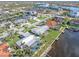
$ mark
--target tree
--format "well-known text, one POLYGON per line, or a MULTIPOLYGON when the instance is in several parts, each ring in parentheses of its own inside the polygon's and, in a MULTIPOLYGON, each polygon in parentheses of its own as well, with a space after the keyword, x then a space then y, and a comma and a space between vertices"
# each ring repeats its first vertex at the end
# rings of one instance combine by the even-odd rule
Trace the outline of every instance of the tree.
POLYGON ((68 16, 69 14, 69 12, 64 12, 63 15, 68 16))
POLYGON ((23 49, 17 48, 15 48, 15 50, 13 54, 13 56, 23 57, 26 56, 32 56, 33 53, 30 48, 32 47, 28 47, 26 44, 25 47, 23 49))
POLYGON ((68 20, 67 25, 70 25, 70 22, 68 20))

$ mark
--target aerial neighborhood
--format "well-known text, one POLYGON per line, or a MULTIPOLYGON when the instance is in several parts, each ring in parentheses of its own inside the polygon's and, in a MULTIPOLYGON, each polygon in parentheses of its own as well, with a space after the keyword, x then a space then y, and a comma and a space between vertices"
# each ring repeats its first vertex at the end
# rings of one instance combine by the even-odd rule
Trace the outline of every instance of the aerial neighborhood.
POLYGON ((33 1, 33 3, 29 2, 30 3, 25 3, 24 5, 16 2, 16 3, 14 2, 10 2, 14 4, 14 6, 13 6, 8 3, 6 3, 2 6, 6 6, 2 8, 0 6, 0 57, 12 57, 10 56, 19 57, 36 56, 42 56, 43 54, 51 44, 53 42, 56 40, 58 40, 60 35, 62 34, 60 33, 64 33, 64 30, 67 29, 74 29, 75 31, 79 31, 79 7, 74 6, 76 7, 74 7, 69 5, 70 6, 66 5, 68 6, 54 4, 54 5, 50 3, 44 3, 44 2, 42 3, 38 2, 34 3, 33 1))

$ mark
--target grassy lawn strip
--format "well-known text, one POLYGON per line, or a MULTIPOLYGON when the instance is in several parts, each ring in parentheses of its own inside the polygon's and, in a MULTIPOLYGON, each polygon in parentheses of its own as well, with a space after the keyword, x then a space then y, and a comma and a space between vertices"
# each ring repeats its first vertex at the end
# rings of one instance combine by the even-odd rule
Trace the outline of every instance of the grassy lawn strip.
POLYGON ((29 28, 25 28, 23 32, 27 32, 31 30, 29 28))
POLYGON ((78 26, 76 25, 68 25, 69 28, 75 28, 79 29, 79 24, 78 26))
POLYGON ((36 22, 36 20, 30 19, 29 21, 31 24, 36 22))
POLYGON ((46 18, 46 16, 41 16, 37 18, 40 20, 42 20, 46 18))
POLYGON ((55 39, 59 34, 59 32, 54 30, 50 30, 48 35, 47 35, 42 38, 43 44, 45 44, 44 48, 43 46, 42 49, 38 51, 38 53, 33 56, 40 56, 47 48, 52 42, 52 41, 56 40, 55 39))
POLYGON ((6 38, 6 40, 11 48, 12 47, 13 47, 19 39, 18 35, 16 34, 15 34, 11 36, 6 38))

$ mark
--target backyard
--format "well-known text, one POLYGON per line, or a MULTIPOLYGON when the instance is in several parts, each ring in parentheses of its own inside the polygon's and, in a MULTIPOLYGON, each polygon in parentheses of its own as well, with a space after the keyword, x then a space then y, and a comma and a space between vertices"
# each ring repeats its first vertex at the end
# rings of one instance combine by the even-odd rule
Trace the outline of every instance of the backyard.
POLYGON ((48 34, 41 39, 43 44, 42 45, 44 45, 43 47, 42 46, 40 50, 36 51, 37 53, 32 56, 40 56, 47 48, 51 43, 54 42, 55 38, 59 35, 59 32, 55 30, 50 29, 48 32, 48 34), (45 45, 44 44, 45 44, 45 45))
POLYGON ((79 29, 79 25, 68 25, 69 28, 75 28, 79 29))

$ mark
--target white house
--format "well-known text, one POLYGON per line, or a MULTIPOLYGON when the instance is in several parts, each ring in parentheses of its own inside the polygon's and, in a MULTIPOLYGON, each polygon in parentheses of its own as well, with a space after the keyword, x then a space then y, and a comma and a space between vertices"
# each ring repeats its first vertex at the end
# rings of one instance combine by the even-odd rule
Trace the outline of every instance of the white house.
POLYGON ((79 20, 74 20, 70 21, 70 24, 73 25, 79 25, 79 20))
POLYGON ((19 35, 24 35, 22 36, 27 37, 31 35, 31 33, 27 32, 26 33, 22 32, 18 32, 19 35))
POLYGON ((37 43, 40 39, 40 38, 33 35, 31 35, 29 36, 24 38, 16 42, 16 43, 20 48, 24 48, 28 46, 29 47, 33 47, 33 45, 37 43))
POLYGON ((54 19, 57 23, 58 21, 58 24, 61 24, 64 20, 65 17, 61 16, 55 15, 54 19))
POLYGON ((33 28, 31 31, 36 34, 39 35, 40 35, 46 32, 49 28, 47 25, 43 25, 45 26, 40 26, 36 28, 33 28))
POLYGON ((30 19, 34 20, 38 18, 35 16, 30 16, 30 19))
POLYGON ((8 11, 4 11, 4 14, 11 13, 8 11))
POLYGON ((0 35, 0 40, 2 40, 10 35, 10 33, 4 32, 3 32, 1 37, 0 35))
POLYGON ((39 7, 49 7, 49 4, 47 3, 37 3, 35 4, 39 7))
POLYGON ((13 22, 17 24, 20 23, 24 23, 29 19, 17 19, 13 22))

